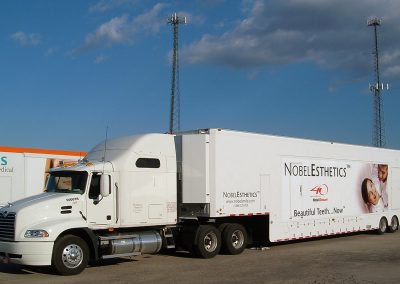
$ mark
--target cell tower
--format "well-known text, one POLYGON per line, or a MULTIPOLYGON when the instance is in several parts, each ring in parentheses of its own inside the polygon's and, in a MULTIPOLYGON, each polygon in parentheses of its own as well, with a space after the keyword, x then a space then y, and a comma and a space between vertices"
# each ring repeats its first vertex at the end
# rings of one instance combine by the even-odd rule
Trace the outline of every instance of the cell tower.
POLYGON ((386 142, 385 140, 384 121, 383 108, 383 104, 382 91, 389 88, 388 84, 384 85, 380 80, 379 63, 378 42, 377 27, 381 25, 381 20, 376 17, 368 20, 368 26, 372 26, 374 29, 374 49, 373 53, 374 57, 375 79, 375 83, 370 85, 370 89, 373 93, 374 97, 374 104, 373 135, 373 145, 376 147, 385 147, 386 142))
POLYGON ((179 79, 179 66, 178 43, 179 42, 178 35, 178 30, 179 24, 186 24, 186 17, 179 17, 175 12, 168 20, 168 24, 171 24, 173 27, 173 44, 172 67, 171 90, 170 118, 169 127, 169 133, 174 133, 180 130, 180 102, 179 79))

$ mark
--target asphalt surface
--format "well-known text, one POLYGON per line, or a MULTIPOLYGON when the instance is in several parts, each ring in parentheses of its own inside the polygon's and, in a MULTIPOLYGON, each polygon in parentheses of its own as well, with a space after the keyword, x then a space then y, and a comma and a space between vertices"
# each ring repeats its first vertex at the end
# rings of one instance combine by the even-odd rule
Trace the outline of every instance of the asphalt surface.
POLYGON ((36 268, 13 265, 0 264, 0 283, 42 283, 161 283, 314 283, 400 283, 400 231, 392 234, 377 235, 373 233, 369 233, 308 241, 275 245, 262 249, 246 249, 243 254, 235 256, 225 255, 219 255, 212 259, 198 259, 184 253, 149 255, 139 256, 132 259, 118 259, 108 260, 94 266, 86 268, 80 275, 72 276, 56 276, 51 269, 42 267, 36 268))

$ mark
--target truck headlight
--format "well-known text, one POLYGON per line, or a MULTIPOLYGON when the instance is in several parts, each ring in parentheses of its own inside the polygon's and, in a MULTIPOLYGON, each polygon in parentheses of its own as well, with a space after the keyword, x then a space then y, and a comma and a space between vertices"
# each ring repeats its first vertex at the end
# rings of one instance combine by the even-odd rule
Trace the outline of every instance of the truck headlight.
POLYGON ((41 238, 48 237, 49 235, 49 233, 47 231, 43 230, 27 230, 25 233, 24 237, 27 238, 41 238))

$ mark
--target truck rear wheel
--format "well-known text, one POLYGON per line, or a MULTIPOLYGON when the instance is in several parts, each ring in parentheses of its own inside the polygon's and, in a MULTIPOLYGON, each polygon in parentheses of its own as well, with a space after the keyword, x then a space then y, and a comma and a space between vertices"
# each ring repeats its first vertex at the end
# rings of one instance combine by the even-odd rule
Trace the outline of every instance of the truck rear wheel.
POLYGON ((224 229, 222 233, 222 239, 223 251, 226 253, 233 255, 239 254, 243 252, 247 245, 247 234, 246 230, 242 225, 238 224, 228 224, 224 229))
POLYGON ((221 248, 221 235, 219 230, 213 226, 209 225, 200 225, 197 230, 196 237, 196 242, 195 249, 197 256, 204 258, 211 258, 217 255, 221 248))
POLYGON ((399 222, 397 216, 393 216, 391 219, 391 223, 389 227, 389 232, 392 233, 396 232, 398 230, 399 226, 399 222))
POLYGON ((78 237, 73 235, 66 235, 57 240, 54 246, 52 258, 52 266, 54 270, 58 273, 62 275, 73 275, 81 273, 86 267, 88 263, 89 257, 89 250, 88 246, 85 241, 78 237))
POLYGON ((384 217, 383 216, 380 220, 378 230, 377 229, 378 234, 384 234, 386 231, 388 227, 387 219, 384 217))

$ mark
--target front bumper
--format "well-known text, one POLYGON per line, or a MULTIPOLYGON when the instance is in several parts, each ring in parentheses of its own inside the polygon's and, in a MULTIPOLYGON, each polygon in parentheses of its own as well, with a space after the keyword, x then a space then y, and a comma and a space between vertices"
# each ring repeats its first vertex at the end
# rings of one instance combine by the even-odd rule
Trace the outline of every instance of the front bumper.
POLYGON ((0 262, 20 264, 25 265, 40 266, 44 266, 51 265, 51 260, 54 242, 48 242, 32 241, 30 242, 0 242, 0 262))

